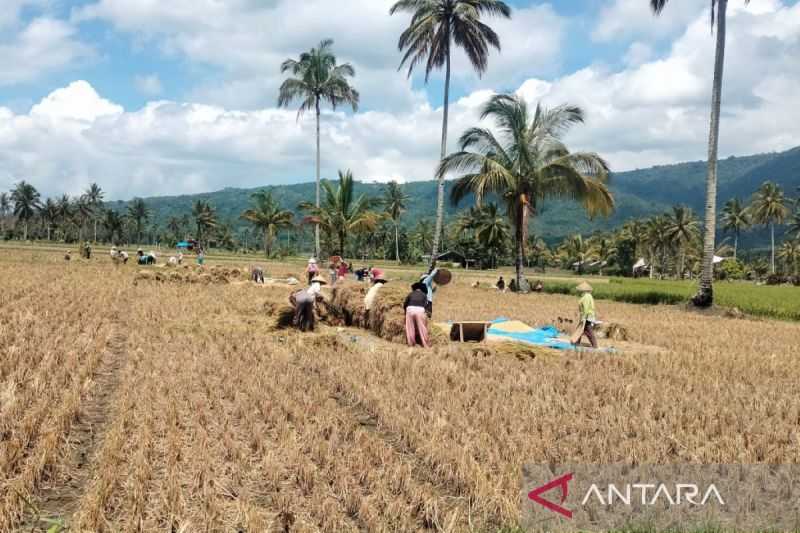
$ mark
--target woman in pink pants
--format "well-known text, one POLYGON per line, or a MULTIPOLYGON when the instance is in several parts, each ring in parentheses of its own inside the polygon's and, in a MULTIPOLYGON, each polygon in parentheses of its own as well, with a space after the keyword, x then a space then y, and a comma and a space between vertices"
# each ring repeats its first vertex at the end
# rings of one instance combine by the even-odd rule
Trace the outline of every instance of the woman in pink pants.
POLYGON ((425 310, 425 306, 427 302, 427 296, 425 284, 418 282, 412 285, 412 291, 406 298, 404 303, 405 315, 405 328, 408 345, 412 347, 416 346, 418 342, 425 348, 430 348, 430 343, 428 338, 427 323, 427 318, 425 310))

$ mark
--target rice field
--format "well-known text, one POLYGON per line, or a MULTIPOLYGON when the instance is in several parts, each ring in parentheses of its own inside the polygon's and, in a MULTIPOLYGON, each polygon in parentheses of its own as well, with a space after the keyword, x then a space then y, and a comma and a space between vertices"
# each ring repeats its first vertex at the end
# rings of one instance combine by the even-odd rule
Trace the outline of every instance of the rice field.
MULTIPOLYGON (((599 300, 600 317, 624 325, 631 338, 614 355, 544 352, 522 356, 444 341, 430 350, 410 349, 361 329, 322 324, 314 335, 276 328, 276 310, 287 304, 288 286, 257 286, 241 279, 135 279, 138 266, 113 267, 107 256, 64 262, 60 253, 43 250, 0 254, 0 531, 160 531, 497 531, 518 525, 521 466, 527 462, 796 463, 800 455, 800 323, 691 314, 675 306, 647 306, 599 300)), ((433 320, 482 320, 505 316, 538 326, 575 315, 576 298, 557 294, 519 296, 472 288, 472 276, 461 276, 438 292, 433 320)), ((300 273, 301 264, 268 264, 274 274, 300 273)), ((405 281, 386 285, 392 295, 403 294, 405 281)), ((413 278, 414 273, 397 271, 388 277, 413 278)))

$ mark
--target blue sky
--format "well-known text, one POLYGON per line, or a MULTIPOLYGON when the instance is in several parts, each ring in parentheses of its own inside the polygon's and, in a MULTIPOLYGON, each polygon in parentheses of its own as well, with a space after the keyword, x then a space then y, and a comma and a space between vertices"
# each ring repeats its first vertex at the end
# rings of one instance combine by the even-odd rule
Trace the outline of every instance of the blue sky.
MULTIPOLYGON (((6 65, 0 69, 0 189, 26 178, 48 194, 75 193, 96 180, 114 197, 195 192, 229 186, 253 186, 310 180, 313 176, 313 124, 275 107, 280 61, 314 45, 320 38, 333 37, 339 59, 356 65, 355 84, 363 96, 360 112, 326 113, 323 123, 323 165, 326 176, 348 166, 363 180, 430 179, 437 157, 442 87, 441 76, 435 74, 427 86, 419 74, 408 80, 397 68, 400 57, 394 46, 408 16, 387 16, 391 0, 147 0, 9 0, 0 18, 0 50, 6 65)), ((451 139, 477 121, 477 108, 493 92, 516 92, 531 101, 554 105, 567 101, 583 106, 588 124, 567 137, 574 149, 599 151, 620 170, 703 157, 714 43, 708 27, 708 2, 674 1, 658 20, 649 13, 646 0, 563 0, 548 2, 509 0, 515 11, 512 21, 490 21, 502 38, 503 52, 491 56, 488 73, 479 80, 460 56, 455 59, 451 139)), ((723 122, 722 153, 737 154, 786 149, 798 141, 800 118, 781 110, 781 101, 794 98, 800 77, 800 7, 797 0, 755 0, 744 10, 742 0, 731 0, 729 47, 725 98, 728 129, 723 122), (746 131, 755 126, 761 134, 754 140, 746 131)))

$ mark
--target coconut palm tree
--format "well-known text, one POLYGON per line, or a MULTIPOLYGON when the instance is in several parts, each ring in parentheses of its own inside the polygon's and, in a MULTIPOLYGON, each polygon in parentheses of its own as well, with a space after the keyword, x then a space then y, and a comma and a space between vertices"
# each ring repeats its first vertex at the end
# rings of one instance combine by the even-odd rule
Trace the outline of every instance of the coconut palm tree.
POLYGON ((102 213, 102 209, 104 194, 100 186, 96 183, 92 183, 84 193, 83 197, 85 198, 90 210, 93 223, 94 233, 94 242, 97 243, 97 228, 101 213, 102 213))
POLYGON ((11 201, 13 204, 13 214, 19 220, 23 222, 23 240, 27 240, 29 222, 35 216, 36 212, 40 205, 40 194, 34 186, 23 180, 16 184, 15 188, 11 192, 11 201))
POLYGON ((798 264, 800 264, 800 239, 795 239, 790 241, 786 241, 782 244, 777 253, 777 257, 784 265, 787 274, 797 275, 798 271, 798 264))
MULTIPOLYGON (((711 105, 710 129, 708 147, 708 170, 706 182, 706 199, 704 225, 703 267, 698 290, 692 301, 697 307, 710 307, 713 302, 713 279, 714 267, 713 262, 715 245, 718 148, 725 47, 726 43, 726 29, 728 0, 711 0, 711 27, 717 29, 711 105)), ((669 0, 650 0, 651 9, 657 14, 661 14, 669 0)), ((743 0, 748 4, 749 0, 743 0)))
POLYGON ((2 238, 5 231, 5 220, 8 215, 11 211, 12 201, 9 194, 3 191, 0 195, 0 238, 2 238))
POLYGON ((136 230, 137 244, 141 244, 142 236, 142 227, 151 218, 151 211, 143 199, 139 198, 134 198, 128 206, 126 216, 134 225, 136 230))
POLYGON ((192 215, 194 220, 196 231, 196 236, 197 240, 203 243, 203 239, 206 234, 206 230, 212 229, 216 227, 218 222, 216 211, 214 207, 207 201, 201 200, 194 201, 192 208, 192 215))
POLYGON ((755 194, 750 209, 754 223, 769 226, 771 235, 771 272, 775 274, 775 224, 782 224, 788 215, 788 209, 785 204, 785 199, 784 194, 778 185, 768 181, 763 183, 759 189, 755 194))
MULTIPOLYGON (((350 105, 353 111, 357 111, 360 95, 349 83, 347 79, 355 76, 355 69, 348 63, 338 65, 332 50, 333 40, 327 39, 320 42, 317 48, 313 48, 308 52, 301 54, 298 60, 288 59, 281 64, 281 73, 289 72, 294 76, 284 81, 279 90, 278 107, 287 107, 294 101, 301 101, 298 113, 298 121, 305 111, 314 110, 316 119, 316 208, 320 207, 321 194, 320 187, 321 162, 320 143, 320 122, 321 104, 327 102, 334 109, 341 105, 350 105)), ((315 229, 315 254, 320 256, 320 240, 319 225, 315 229)))
POLYGON ((69 236, 70 225, 73 224, 73 219, 75 216, 75 209, 71 198, 66 194, 64 194, 56 200, 56 203, 58 211, 58 216, 59 228, 58 232, 65 241, 68 240, 69 236))
MULTIPOLYGON (((476 72, 481 75, 487 70, 490 46, 500 51, 500 39, 493 29, 482 21, 483 15, 511 18, 511 8, 502 0, 399 0, 390 9, 390 15, 400 12, 412 13, 411 23, 398 40, 398 49, 404 53, 399 69, 408 66, 408 77, 418 63, 425 62, 425 83, 433 70, 445 68, 443 116, 440 159, 444 159, 447 152, 447 142, 452 49, 454 45, 463 49, 476 72)), ((431 262, 437 257, 444 223, 444 176, 438 177, 436 228, 432 245, 431 262)))
POLYGON ((562 256, 567 264, 567 267, 572 268, 577 264, 577 272, 579 275, 583 273, 585 265, 596 257, 593 247, 589 241, 585 239, 579 234, 575 234, 565 239, 559 247, 558 251, 562 256))
POLYGON ((490 203, 480 208, 474 229, 476 239, 490 255, 492 268, 496 268, 497 261, 497 257, 504 248, 504 244, 510 239, 510 232, 506 217, 499 212, 498 206, 494 203, 490 203))
POLYGON ((591 254, 600 262, 598 273, 602 276, 604 267, 610 264, 617 259, 618 250, 615 242, 613 238, 607 235, 601 234, 590 239, 591 254))
POLYGON ((790 219, 788 223, 789 227, 787 233, 792 236, 796 239, 800 239, 800 205, 796 205, 795 210, 790 219))
POLYGON ((680 255, 678 274, 679 279, 683 277, 685 270, 685 263, 686 247, 699 236, 698 222, 691 209, 683 206, 673 206, 673 212, 666 216, 666 228, 665 236, 673 247, 674 246, 680 255))
POLYGON ((561 139, 571 126, 583 122, 584 116, 580 107, 560 106, 550 110, 538 105, 532 117, 525 101, 516 95, 495 95, 483 106, 481 119, 492 117, 498 129, 499 138, 490 129, 472 128, 464 133, 459 141, 460 151, 443 158, 436 175, 442 179, 450 172, 462 173, 451 193, 451 201, 456 204, 471 192, 479 206, 487 194, 495 193, 505 201, 507 213, 515 232, 517 287, 522 284, 526 242, 530 215, 535 216, 542 203, 549 198, 568 198, 580 201, 591 216, 610 213, 614 207, 614 200, 606 185, 609 165, 597 154, 584 152, 571 153, 561 139))
POLYGON ((117 212, 110 209, 104 210, 104 215, 101 224, 105 228, 109 240, 112 244, 116 244, 115 237, 121 240, 124 227, 124 220, 117 212))
POLYGON ((667 266, 667 258, 670 252, 673 243, 667 236, 667 231, 669 223, 666 217, 661 214, 650 219, 646 223, 646 230, 645 245, 648 252, 648 260, 650 264, 650 278, 652 279, 655 274, 655 266, 658 261, 660 268, 659 278, 665 273, 667 266))
POLYGON ((277 201, 273 198, 272 193, 266 190, 261 190, 251 195, 253 206, 242 213, 241 218, 251 223, 258 229, 262 231, 264 236, 264 245, 265 253, 268 258, 271 256, 272 246, 276 233, 281 229, 291 227, 294 214, 290 211, 281 209, 277 201))
POLYGON ((749 228, 751 224, 750 215, 748 211, 738 198, 734 198, 727 201, 723 208, 721 222, 725 231, 732 231, 734 234, 734 259, 737 259, 739 237, 741 232, 749 228))
POLYGON ((51 231, 54 225, 57 221, 59 217, 59 207, 55 201, 51 198, 47 198, 44 204, 39 207, 39 213, 45 226, 47 234, 47 240, 51 241, 51 231))
POLYGON ((355 231, 373 231, 384 218, 383 214, 376 213, 370 209, 377 203, 363 194, 355 197, 354 188, 354 179, 351 170, 344 171, 340 170, 338 186, 334 189, 330 182, 326 181, 322 183, 324 198, 319 208, 308 202, 300 203, 299 208, 309 213, 307 220, 319 226, 325 231, 337 236, 340 256, 345 256, 348 233, 355 231))
POLYGON ((395 181, 391 181, 384 187, 382 202, 384 206, 386 213, 392 221, 394 227, 395 239, 395 258, 398 264, 400 263, 399 240, 399 220, 402 214, 406 209, 409 197, 404 191, 402 186, 395 181))

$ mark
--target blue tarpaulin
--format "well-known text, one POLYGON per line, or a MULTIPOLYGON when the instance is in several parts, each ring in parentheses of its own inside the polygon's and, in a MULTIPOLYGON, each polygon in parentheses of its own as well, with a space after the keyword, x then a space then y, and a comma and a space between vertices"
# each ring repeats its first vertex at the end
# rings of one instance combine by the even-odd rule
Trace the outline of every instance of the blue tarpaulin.
POLYGON ((574 350, 575 348, 569 341, 559 338, 559 331, 553 326, 547 326, 540 328, 532 328, 520 322, 510 320, 503 318, 499 318, 493 321, 487 332, 487 338, 490 340, 511 340, 528 344, 550 348, 564 350, 574 350))

